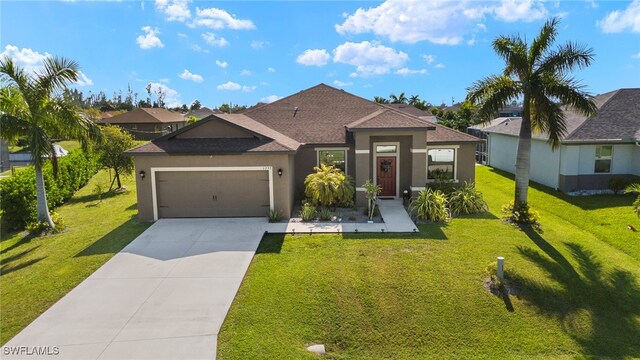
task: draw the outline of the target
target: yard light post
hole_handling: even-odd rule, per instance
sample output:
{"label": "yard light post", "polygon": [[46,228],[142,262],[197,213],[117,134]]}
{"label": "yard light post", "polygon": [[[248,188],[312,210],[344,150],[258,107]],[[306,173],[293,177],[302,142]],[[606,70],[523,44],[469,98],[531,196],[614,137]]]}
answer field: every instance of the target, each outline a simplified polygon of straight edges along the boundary
{"label": "yard light post", "polygon": [[496,274],[499,280],[500,279],[502,282],[504,279],[504,257],[497,257],[497,265]]}

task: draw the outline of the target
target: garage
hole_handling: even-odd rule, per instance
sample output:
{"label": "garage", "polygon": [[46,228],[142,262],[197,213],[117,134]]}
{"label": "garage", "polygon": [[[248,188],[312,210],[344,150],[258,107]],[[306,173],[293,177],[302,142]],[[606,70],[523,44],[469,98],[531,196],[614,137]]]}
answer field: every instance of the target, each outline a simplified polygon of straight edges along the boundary
{"label": "garage", "polygon": [[196,169],[192,168],[178,169],[153,169],[155,213],[155,218],[196,218],[219,217],[265,217],[271,206],[270,168],[264,167],[256,168],[208,168]]}

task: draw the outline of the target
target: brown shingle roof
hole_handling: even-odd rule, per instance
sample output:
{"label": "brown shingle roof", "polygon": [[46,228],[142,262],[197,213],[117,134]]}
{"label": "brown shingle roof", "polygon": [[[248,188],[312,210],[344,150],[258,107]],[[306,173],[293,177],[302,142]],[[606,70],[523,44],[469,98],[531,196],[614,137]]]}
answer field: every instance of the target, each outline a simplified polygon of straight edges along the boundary
{"label": "brown shingle roof", "polygon": [[179,139],[173,138],[161,140],[157,139],[130,150],[125,154],[129,155],[152,154],[208,155],[211,154],[223,154],[270,152],[291,152],[293,151],[271,139],[247,138],[201,138]]}
{"label": "brown shingle roof", "polygon": [[433,128],[433,125],[416,117],[400,112],[384,108],[346,125],[347,129],[396,129],[409,128],[416,129],[421,128],[426,130]]}
{"label": "brown shingle roof", "polygon": [[129,124],[152,123],[164,123],[185,122],[183,115],[163,108],[138,108],[131,111],[108,118],[104,118],[96,122],[99,124]]}
{"label": "brown shingle roof", "polygon": [[217,114],[213,116],[237,125],[261,135],[272,139],[292,150],[296,150],[301,144],[295,140],[292,139],[248,117],[244,114]]}
{"label": "brown shingle roof", "polygon": [[418,117],[433,117],[433,116],[430,112],[428,113],[415,107],[415,106],[408,104],[385,104],[385,106],[390,107],[408,114]]}
{"label": "brown shingle roof", "polygon": [[483,140],[475,136],[458,131],[436,123],[432,123],[435,128],[435,131],[429,131],[427,134],[427,143],[459,143],[464,142],[468,143],[472,142],[475,143],[482,142]]}

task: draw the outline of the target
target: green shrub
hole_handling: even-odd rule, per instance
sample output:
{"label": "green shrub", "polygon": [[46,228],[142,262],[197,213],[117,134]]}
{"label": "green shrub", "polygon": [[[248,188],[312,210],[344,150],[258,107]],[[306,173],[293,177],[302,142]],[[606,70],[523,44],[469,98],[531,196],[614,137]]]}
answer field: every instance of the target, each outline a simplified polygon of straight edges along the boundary
{"label": "green shrub", "polygon": [[435,190],[428,188],[419,192],[417,197],[412,202],[410,205],[410,210],[418,219],[438,222],[442,221],[447,222],[450,220],[450,215],[449,210],[447,207],[448,201],[445,194],[439,190]]}
{"label": "green shrub", "polygon": [[534,210],[526,203],[520,206],[520,211],[514,211],[514,203],[512,200],[511,202],[502,206],[503,219],[510,222],[515,224],[519,224],[539,226],[540,217],[538,212]]}
{"label": "green shrub", "polygon": [[[73,194],[88,182],[93,175],[98,171],[99,167],[95,156],[87,156],[81,149],[70,152],[67,156],[58,159],[58,180],[54,179],[52,167],[50,162],[46,162],[43,168],[48,207],[53,209],[67,201]],[[24,170],[17,172],[13,176],[0,180],[0,212],[3,219],[3,224],[9,230],[16,230],[23,229],[26,225],[35,221],[36,215],[35,169],[31,166]]]}
{"label": "green shrub", "polygon": [[640,183],[635,183],[626,187],[625,192],[626,193],[635,193],[639,194],[638,196],[632,204],[632,208],[634,213],[640,218]]}
{"label": "green shrub", "polygon": [[608,183],[608,188],[613,191],[616,195],[621,191],[625,189],[629,184],[629,180],[627,178],[620,176],[615,176],[610,179]]}
{"label": "green shrub", "polygon": [[282,215],[280,211],[276,209],[270,209],[268,212],[268,220],[270,223],[274,223],[278,222],[282,219]]}
{"label": "green shrub", "polygon": [[51,218],[55,224],[55,228],[51,228],[48,222],[44,221],[35,221],[30,223],[25,226],[25,230],[27,230],[30,235],[38,236],[44,233],[58,233],[62,231],[66,226],[63,219],[59,214],[55,212],[51,212]]}
{"label": "green shrub", "polygon": [[454,180],[452,175],[450,172],[438,169],[431,171],[430,177],[434,180],[426,185],[434,191],[438,190],[442,192],[447,195],[453,192],[456,188]]}
{"label": "green shrub", "polygon": [[382,188],[380,185],[376,185],[370,180],[372,179],[368,179],[363,186],[365,190],[365,195],[367,199],[368,205],[366,214],[371,221],[375,213],[376,207],[376,201],[377,195],[381,192]]}
{"label": "green shrub", "polygon": [[450,209],[453,214],[475,214],[487,211],[487,207],[486,203],[483,199],[482,193],[476,189],[474,183],[469,183],[465,182],[465,184],[452,192],[449,196],[449,205]]}
{"label": "green shrub", "polygon": [[313,167],[317,172],[307,176],[305,180],[305,194],[314,204],[329,207],[337,206],[348,207],[352,206],[354,198],[355,192],[352,180],[349,176],[345,175],[341,170],[334,167],[321,164],[320,167]]}
{"label": "green shrub", "polygon": [[333,213],[329,208],[324,207],[317,211],[317,215],[321,221],[330,221],[332,218],[334,214]]}
{"label": "green shrub", "polygon": [[300,218],[301,216],[302,221],[311,221],[315,220],[317,213],[316,206],[311,203],[304,203],[300,213]]}

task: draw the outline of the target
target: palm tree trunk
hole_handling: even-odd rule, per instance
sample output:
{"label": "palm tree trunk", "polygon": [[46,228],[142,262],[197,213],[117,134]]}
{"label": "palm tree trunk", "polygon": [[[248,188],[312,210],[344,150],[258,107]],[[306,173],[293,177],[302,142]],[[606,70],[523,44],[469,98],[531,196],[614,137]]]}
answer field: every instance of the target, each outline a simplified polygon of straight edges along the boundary
{"label": "palm tree trunk", "polygon": [[42,222],[47,222],[53,230],[55,226],[50,216],[47,201],[44,180],[43,175],[42,168],[41,164],[35,164],[36,184],[37,210],[37,221]]}
{"label": "palm tree trunk", "polygon": [[531,142],[531,131],[530,110],[527,96],[524,100],[523,113],[520,130],[518,146],[517,151],[515,177],[515,186],[514,211],[520,211],[522,206],[527,204],[528,198],[528,191],[530,172]]}

